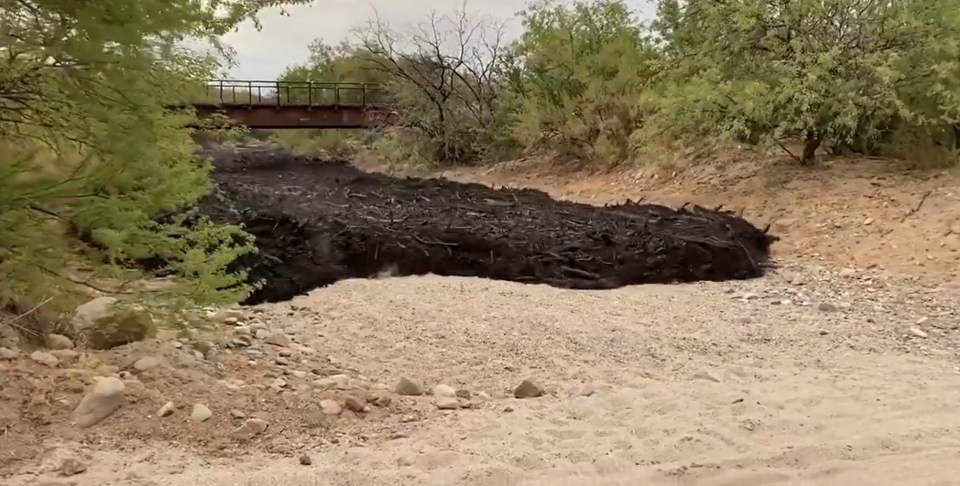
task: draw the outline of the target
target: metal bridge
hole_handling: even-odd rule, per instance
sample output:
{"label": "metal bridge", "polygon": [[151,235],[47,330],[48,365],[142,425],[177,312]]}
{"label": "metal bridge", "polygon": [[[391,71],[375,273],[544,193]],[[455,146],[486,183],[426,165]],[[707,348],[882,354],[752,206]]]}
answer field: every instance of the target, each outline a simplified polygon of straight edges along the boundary
{"label": "metal bridge", "polygon": [[314,82],[218,80],[206,82],[206,95],[196,102],[190,103],[196,110],[199,119],[209,118],[216,113],[221,113],[237,124],[256,129],[317,129],[374,128],[391,123],[397,114],[383,103],[385,92],[376,84],[348,82]]}

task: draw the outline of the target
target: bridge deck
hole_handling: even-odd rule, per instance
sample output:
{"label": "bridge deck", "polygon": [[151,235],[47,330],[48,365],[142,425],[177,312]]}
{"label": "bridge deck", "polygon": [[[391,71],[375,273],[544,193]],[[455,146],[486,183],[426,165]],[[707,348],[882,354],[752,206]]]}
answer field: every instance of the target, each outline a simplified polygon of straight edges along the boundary
{"label": "bridge deck", "polygon": [[348,128],[373,128],[389,123],[395,114],[383,102],[384,94],[380,86],[364,83],[328,82],[245,81],[229,80],[219,80],[207,82],[205,97],[190,104],[196,109],[198,118],[205,119],[219,112],[237,123],[251,128],[280,129],[314,128],[321,129]]}

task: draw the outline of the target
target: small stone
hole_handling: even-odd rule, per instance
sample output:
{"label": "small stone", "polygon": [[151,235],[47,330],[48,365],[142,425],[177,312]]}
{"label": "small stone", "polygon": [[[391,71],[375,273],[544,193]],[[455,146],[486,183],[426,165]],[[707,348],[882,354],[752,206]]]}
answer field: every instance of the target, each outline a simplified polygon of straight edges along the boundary
{"label": "small stone", "polygon": [[491,397],[488,393],[484,392],[479,392],[477,395],[478,398],[483,400],[487,400],[491,399]]}
{"label": "small stone", "polygon": [[[258,339],[264,340],[269,337],[270,337],[272,333],[271,333],[264,327],[262,328],[257,329],[254,331],[254,336]],[[253,326],[251,326],[251,330],[254,330]]]}
{"label": "small stone", "polygon": [[445,410],[451,410],[460,408],[460,401],[455,397],[444,396],[436,397],[435,404],[438,409]]}
{"label": "small stone", "polygon": [[833,304],[825,302],[822,302],[818,304],[818,310],[826,312],[834,312],[838,310],[837,306]]}
{"label": "small stone", "polygon": [[706,371],[701,371],[693,374],[693,379],[709,381],[717,383],[720,383],[721,380],[710,373]]}
{"label": "small stone", "polygon": [[4,347],[0,347],[0,360],[16,360],[19,356],[19,351],[12,349]]}
{"label": "small stone", "polygon": [[293,350],[289,349],[282,349],[278,351],[278,355],[281,357],[292,357],[293,353]]}
{"label": "small stone", "polygon": [[213,414],[211,410],[206,406],[202,404],[195,404],[190,417],[193,422],[198,423],[203,422],[211,418]]}
{"label": "small stone", "polygon": [[466,389],[458,389],[455,393],[456,397],[468,400],[472,398],[472,395],[470,391]]}
{"label": "small stone", "polygon": [[340,404],[336,401],[327,399],[320,402],[320,407],[324,414],[329,415],[338,415],[342,412],[342,408]]}
{"label": "small stone", "polygon": [[48,334],[45,338],[47,347],[55,350],[74,349],[75,346],[72,340],[66,336],[58,334]]}
{"label": "small stone", "polygon": [[369,410],[366,405],[365,401],[353,396],[348,396],[345,400],[345,405],[347,409],[352,411],[356,413],[360,413]]}
{"label": "small stone", "polygon": [[293,376],[300,379],[305,378],[308,374],[307,372],[300,370],[295,370],[291,372]]}
{"label": "small stone", "polygon": [[106,377],[100,379],[94,386],[92,390],[86,394],[77,407],[74,413],[74,421],[81,428],[92,426],[106,418],[117,410],[123,404],[125,383],[117,377]]}
{"label": "small stone", "polygon": [[913,327],[909,329],[910,334],[914,336],[915,337],[922,338],[926,338],[928,337],[928,333],[918,328]]}
{"label": "small stone", "polygon": [[50,367],[56,367],[59,363],[59,359],[51,353],[43,351],[38,351],[31,353],[30,357],[32,360]]}
{"label": "small stone", "polygon": [[301,465],[308,466],[312,464],[312,461],[309,455],[304,454],[299,457],[299,462]]}
{"label": "small stone", "polygon": [[456,390],[448,385],[443,384],[439,384],[434,387],[434,395],[438,397],[452,397],[456,396]]}
{"label": "small stone", "polygon": [[328,377],[335,383],[336,388],[341,389],[346,389],[349,387],[349,383],[350,379],[346,374],[339,374]]}
{"label": "small stone", "polygon": [[66,458],[61,465],[60,470],[61,475],[67,477],[72,476],[83,473],[87,470],[87,466],[85,464],[74,458]]}
{"label": "small stone", "polygon": [[383,408],[389,407],[392,403],[392,399],[388,396],[379,396],[373,403],[377,406]]}
{"label": "small stone", "polygon": [[416,456],[409,454],[405,454],[397,459],[397,464],[402,467],[407,467],[411,466],[415,464],[417,460]]}
{"label": "small stone", "polygon": [[402,377],[394,389],[397,394],[408,396],[418,396],[423,395],[424,391],[421,385],[406,377]]}
{"label": "small stone", "polygon": [[168,401],[158,410],[157,415],[160,417],[165,417],[173,414],[175,410],[175,406],[174,402]]}
{"label": "small stone", "polygon": [[234,409],[229,411],[230,416],[235,419],[242,419],[246,418],[246,414],[243,412],[239,410]]}
{"label": "small stone", "polygon": [[133,365],[134,369],[140,372],[144,372],[151,369],[161,365],[162,361],[159,357],[144,357],[137,360]]}
{"label": "small stone", "polygon": [[326,378],[315,380],[313,385],[321,391],[326,390],[333,388],[336,384],[332,379]]}
{"label": "small stone", "polygon": [[289,337],[285,334],[281,332],[273,332],[264,338],[265,343],[280,347],[285,347],[290,346],[292,342]]}
{"label": "small stone", "polygon": [[592,384],[588,384],[581,389],[578,394],[579,396],[588,397],[593,395],[597,393],[596,386]]}
{"label": "small stone", "polygon": [[531,379],[526,379],[518,385],[514,392],[514,396],[519,399],[532,398],[543,396],[546,392],[538,383]]}
{"label": "small stone", "polygon": [[271,388],[279,389],[283,389],[287,386],[287,382],[281,378],[277,377],[271,383]]}
{"label": "small stone", "polygon": [[280,366],[288,366],[292,363],[286,358],[282,357],[278,357],[275,359],[275,363]]}
{"label": "small stone", "polygon": [[234,430],[233,434],[242,438],[252,438],[265,432],[270,424],[267,421],[256,418],[251,418],[244,421],[244,423],[238,428]]}
{"label": "small stone", "polygon": [[72,349],[61,349],[49,351],[49,352],[60,360],[68,362],[77,359],[80,355],[80,353]]}
{"label": "small stone", "polygon": [[249,326],[238,326],[233,329],[234,336],[239,336],[248,337],[252,335],[252,332]]}

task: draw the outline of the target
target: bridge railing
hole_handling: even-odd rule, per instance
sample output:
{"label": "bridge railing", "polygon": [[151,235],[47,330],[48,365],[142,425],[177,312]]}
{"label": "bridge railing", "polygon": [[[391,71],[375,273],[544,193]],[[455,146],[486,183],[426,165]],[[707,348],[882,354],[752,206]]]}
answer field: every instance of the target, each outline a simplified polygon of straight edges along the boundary
{"label": "bridge railing", "polygon": [[215,80],[206,82],[206,91],[205,102],[226,106],[327,106],[331,105],[368,106],[375,106],[385,104],[385,91],[377,84],[350,82],[271,81],[229,80]]}

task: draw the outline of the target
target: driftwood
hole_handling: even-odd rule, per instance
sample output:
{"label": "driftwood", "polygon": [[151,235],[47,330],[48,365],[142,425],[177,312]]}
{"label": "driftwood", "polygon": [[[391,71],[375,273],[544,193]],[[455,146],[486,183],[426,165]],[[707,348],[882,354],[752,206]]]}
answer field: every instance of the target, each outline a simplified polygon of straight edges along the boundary
{"label": "driftwood", "polygon": [[608,289],[634,284],[746,279],[762,276],[769,263],[769,246],[777,239],[732,213],[689,205],[676,209],[658,205],[633,203],[602,207],[554,200],[541,191],[498,189],[437,179],[400,179],[381,174],[361,172],[345,162],[320,161],[262,149],[213,154],[218,192],[201,204],[201,210],[219,222],[241,223],[256,237],[259,253],[237,262],[264,284],[246,303],[284,300],[343,279],[371,277],[390,267],[399,275],[472,276],[579,289]]}

